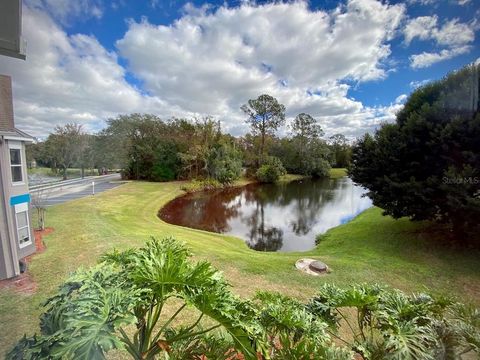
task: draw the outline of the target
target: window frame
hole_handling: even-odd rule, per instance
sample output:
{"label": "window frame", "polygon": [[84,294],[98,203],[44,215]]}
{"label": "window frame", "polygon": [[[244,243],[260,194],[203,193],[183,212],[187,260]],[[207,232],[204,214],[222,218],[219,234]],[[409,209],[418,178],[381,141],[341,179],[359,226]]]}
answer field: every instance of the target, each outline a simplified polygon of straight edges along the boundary
{"label": "window frame", "polygon": [[[15,215],[15,224],[17,239],[17,243],[20,249],[24,248],[32,244],[32,236],[30,227],[29,208],[28,203],[22,203],[20,204],[14,205]],[[20,243],[20,236],[19,232],[24,229],[27,229],[29,241],[22,243]],[[21,213],[25,213],[26,217],[26,225],[21,227],[19,227],[18,216]]]}
{"label": "window frame", "polygon": [[[10,142],[9,140],[8,148],[10,171],[10,175],[12,186],[26,185],[25,184],[24,160],[23,154],[23,150],[22,143],[20,142]],[[10,152],[10,150],[19,150],[20,154],[20,164],[12,164],[12,160]],[[12,171],[13,166],[14,167],[19,167],[21,170],[22,181],[14,181]]]}

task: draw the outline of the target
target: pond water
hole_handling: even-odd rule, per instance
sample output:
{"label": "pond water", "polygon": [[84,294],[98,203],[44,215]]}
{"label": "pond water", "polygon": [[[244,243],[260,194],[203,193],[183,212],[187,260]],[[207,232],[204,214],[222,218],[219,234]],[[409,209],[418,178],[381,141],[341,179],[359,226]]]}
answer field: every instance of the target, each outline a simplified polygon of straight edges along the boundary
{"label": "pond water", "polygon": [[258,251],[304,251],[312,249],[315,245],[315,237],[331,228],[347,222],[373,204],[368,197],[362,197],[366,190],[354,184],[348,177],[337,179],[302,180],[287,183],[269,184],[252,184],[242,187],[192,193],[175,199],[162,208],[159,214],[160,218],[169,223],[214,232],[234,235],[245,240],[248,246]]}

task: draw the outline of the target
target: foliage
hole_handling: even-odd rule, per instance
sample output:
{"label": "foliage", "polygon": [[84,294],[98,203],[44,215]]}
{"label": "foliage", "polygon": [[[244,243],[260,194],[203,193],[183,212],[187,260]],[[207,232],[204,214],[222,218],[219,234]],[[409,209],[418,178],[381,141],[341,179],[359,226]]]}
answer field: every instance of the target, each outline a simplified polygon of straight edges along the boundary
{"label": "foliage", "polygon": [[303,304],[295,300],[278,293],[259,292],[256,297],[259,302],[258,306],[260,310],[259,320],[265,332],[266,337],[264,340],[268,345],[268,358],[277,359],[312,359],[312,355],[316,359],[352,359],[352,354],[349,350],[334,347],[331,342],[331,338],[327,332],[327,327],[326,323],[309,312]]}
{"label": "foliage", "polygon": [[182,190],[189,193],[198,191],[209,190],[218,189],[223,187],[224,185],[215,179],[207,178],[208,179],[197,180],[193,180],[184,185],[180,186]]}
{"label": "foliage", "polygon": [[[255,358],[256,346],[254,340],[262,330],[251,320],[256,312],[251,303],[233,295],[219,272],[206,262],[190,263],[190,253],[182,244],[168,238],[160,241],[152,239],[144,248],[122,252],[115,251],[102,257],[103,262],[90,270],[80,270],[61,287],[58,294],[47,301],[46,311],[41,318],[41,335],[22,339],[8,355],[10,359],[70,358],[81,359],[103,359],[110,349],[124,349],[135,359],[153,359],[160,354],[167,353],[179,342],[188,340],[192,342],[202,335],[222,326],[232,338],[231,345],[249,359]],[[172,329],[173,322],[187,306],[197,309],[198,317],[188,326]],[[165,306],[178,303],[182,303],[173,315],[163,319]],[[216,324],[204,329],[201,322],[205,315]],[[135,324],[135,329],[125,327],[130,324]]]}
{"label": "foliage", "polygon": [[325,142],[320,139],[309,139],[305,141],[297,136],[293,138],[287,138],[277,141],[272,147],[271,155],[278,157],[281,161],[288,173],[317,177],[328,177],[329,175],[330,165],[328,159],[330,152]]}
{"label": "foliage", "polygon": [[177,144],[164,135],[168,128],[159,118],[149,115],[134,115],[134,119],[121,120],[128,122],[130,132],[127,137],[126,143],[128,159],[125,169],[125,176],[131,179],[157,181],[166,181],[175,179],[180,167],[180,163],[179,150]]}
{"label": "foliage", "polygon": [[331,158],[332,167],[342,168],[346,168],[350,166],[352,154],[352,148],[347,141],[346,137],[342,134],[335,134],[329,137],[330,142],[332,159]]}
{"label": "foliage", "polygon": [[295,118],[291,126],[294,136],[304,139],[315,139],[321,137],[324,133],[320,126],[317,122],[311,115],[304,113],[299,113]]}
{"label": "foliage", "polygon": [[259,159],[262,163],[265,151],[265,139],[267,135],[272,135],[285,121],[285,106],[281,104],[274,97],[264,94],[255,99],[250,99],[247,104],[242,105],[241,110],[249,117],[246,121],[251,127],[254,135],[260,135],[261,139],[261,143],[259,151]]}
{"label": "foliage", "polygon": [[[329,326],[328,332],[366,359],[431,359],[444,358],[453,359],[466,352],[474,351],[479,355],[480,327],[478,310],[443,298],[434,298],[425,294],[414,294],[409,296],[398,290],[393,290],[375,285],[354,285],[345,289],[325,283],[321,288],[319,294],[312,299],[307,306],[308,311],[318,319],[325,321]],[[348,335],[338,333],[340,326],[350,330]],[[352,317],[351,308],[355,312]],[[464,316],[459,314],[469,314]]]}
{"label": "foliage", "polygon": [[282,176],[286,174],[286,171],[281,162],[278,158],[272,156],[268,156],[265,160],[256,173],[256,178],[261,182],[269,183],[277,181]]}
{"label": "foliage", "polygon": [[384,124],[373,136],[367,135],[356,144],[353,151],[353,161],[350,173],[353,180],[367,188],[369,197],[388,214],[396,218],[407,216],[414,220],[432,220],[450,224],[459,242],[479,241],[478,231],[480,212],[480,117],[479,111],[472,111],[471,96],[471,83],[480,65],[476,65],[476,71],[472,65],[451,74],[444,79],[421,87],[411,94],[403,109],[398,113],[396,124]]}
{"label": "foliage", "polygon": [[83,130],[81,125],[73,123],[62,126],[56,126],[53,133],[49,135],[46,141],[44,150],[48,155],[52,167],[62,169],[63,179],[67,179],[67,169],[80,159],[87,145],[87,137]]}
{"label": "foliage", "polygon": [[221,132],[220,123],[215,121],[210,117],[206,117],[201,120],[196,119],[192,129],[193,130],[190,143],[185,145],[186,151],[182,152],[180,155],[182,162],[182,171],[188,178],[209,177],[209,161],[211,158],[214,147],[219,145],[221,137]]}
{"label": "foliage", "polygon": [[240,177],[242,168],[241,155],[235,148],[227,144],[220,144],[212,149],[208,158],[207,165],[209,176],[223,184],[229,184]]}
{"label": "foliage", "polygon": [[103,354],[110,349],[122,347],[121,341],[115,336],[114,332],[124,325],[134,323],[134,318],[131,312],[132,304],[139,298],[140,290],[131,287],[111,265],[101,265],[89,270],[80,270],[64,284],[60,288],[57,295],[51,298],[45,303],[46,311],[41,317],[40,322],[41,335],[22,339],[7,357],[13,359],[58,359],[62,358],[91,359],[103,358]]}
{"label": "foliage", "polygon": [[153,181],[168,181],[176,179],[200,179],[213,178],[227,185],[238,178],[244,166],[247,176],[254,176],[259,167],[264,164],[268,156],[278,156],[289,172],[310,176],[325,176],[330,166],[326,162],[331,157],[329,147],[321,138],[323,131],[317,121],[310,114],[300,113],[291,124],[292,137],[277,138],[275,134],[285,122],[285,106],[269,95],[264,94],[242,106],[242,109],[248,117],[247,122],[251,127],[251,133],[237,138],[222,131],[220,122],[209,116],[190,119],[181,119],[175,118],[164,120],[153,114],[138,114],[121,115],[106,121],[108,127],[95,134],[81,134],[78,141],[70,141],[69,145],[77,144],[74,151],[68,152],[73,157],[65,164],[59,161],[59,146],[53,133],[49,141],[36,143],[28,148],[28,161],[36,160],[39,165],[49,165],[55,173],[61,167],[65,176],[69,167],[76,166],[82,168],[82,177],[85,169],[96,168],[101,175],[108,169],[121,169],[124,177],[130,179]]}
{"label": "foliage", "polygon": [[[169,359],[223,358],[230,359],[354,359],[354,353],[366,360],[387,359],[454,359],[468,352],[480,354],[480,313],[478,309],[442,297],[435,298],[425,294],[407,295],[400,291],[374,285],[354,285],[344,289],[330,284],[322,284],[318,294],[306,304],[278,293],[258,292],[253,301],[243,300],[231,293],[227,284],[218,271],[206,262],[191,263],[189,259],[191,255],[182,244],[169,238],[159,241],[152,239],[144,248],[121,252],[115,251],[104,256],[100,264],[88,270],[78,270],[45,304],[46,310],[40,319],[41,335],[24,336],[8,354],[6,359],[103,359],[110,349],[125,349],[133,359],[154,359],[161,355]],[[179,314],[188,308],[196,309],[193,323],[177,325]],[[174,306],[178,309],[171,315],[166,315],[166,306]],[[341,348],[333,342],[333,338],[342,344]],[[221,327],[225,330],[221,333],[213,331]],[[201,322],[206,317],[210,317],[209,323]]]}

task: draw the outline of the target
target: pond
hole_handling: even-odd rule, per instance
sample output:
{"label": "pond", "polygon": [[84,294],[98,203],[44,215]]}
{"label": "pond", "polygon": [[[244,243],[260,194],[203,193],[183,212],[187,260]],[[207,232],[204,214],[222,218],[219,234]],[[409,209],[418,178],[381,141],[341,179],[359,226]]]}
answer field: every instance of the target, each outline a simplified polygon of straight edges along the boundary
{"label": "pond", "polygon": [[314,248],[316,235],[324,233],[331,228],[347,222],[366,209],[373,205],[368,197],[362,197],[366,190],[354,184],[347,176],[339,179],[300,180],[287,183],[267,184],[252,184],[242,187],[205,191],[184,195],[169,202],[159,213],[160,218],[168,223],[220,233],[234,235],[245,240],[250,248],[261,251],[305,251]]}

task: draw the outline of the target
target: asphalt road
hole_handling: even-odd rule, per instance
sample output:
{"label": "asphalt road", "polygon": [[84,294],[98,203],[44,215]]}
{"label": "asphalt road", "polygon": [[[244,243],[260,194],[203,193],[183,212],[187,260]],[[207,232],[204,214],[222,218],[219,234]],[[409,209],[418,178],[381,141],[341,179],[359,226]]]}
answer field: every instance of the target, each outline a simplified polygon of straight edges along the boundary
{"label": "asphalt road", "polygon": [[122,184],[119,180],[121,180],[120,174],[105,175],[107,176],[90,177],[80,180],[72,184],[55,186],[57,187],[41,190],[31,190],[32,201],[37,201],[45,206],[50,206],[81,198],[88,196],[94,196],[93,193],[92,180],[95,184],[94,186],[95,194],[114,188]]}

